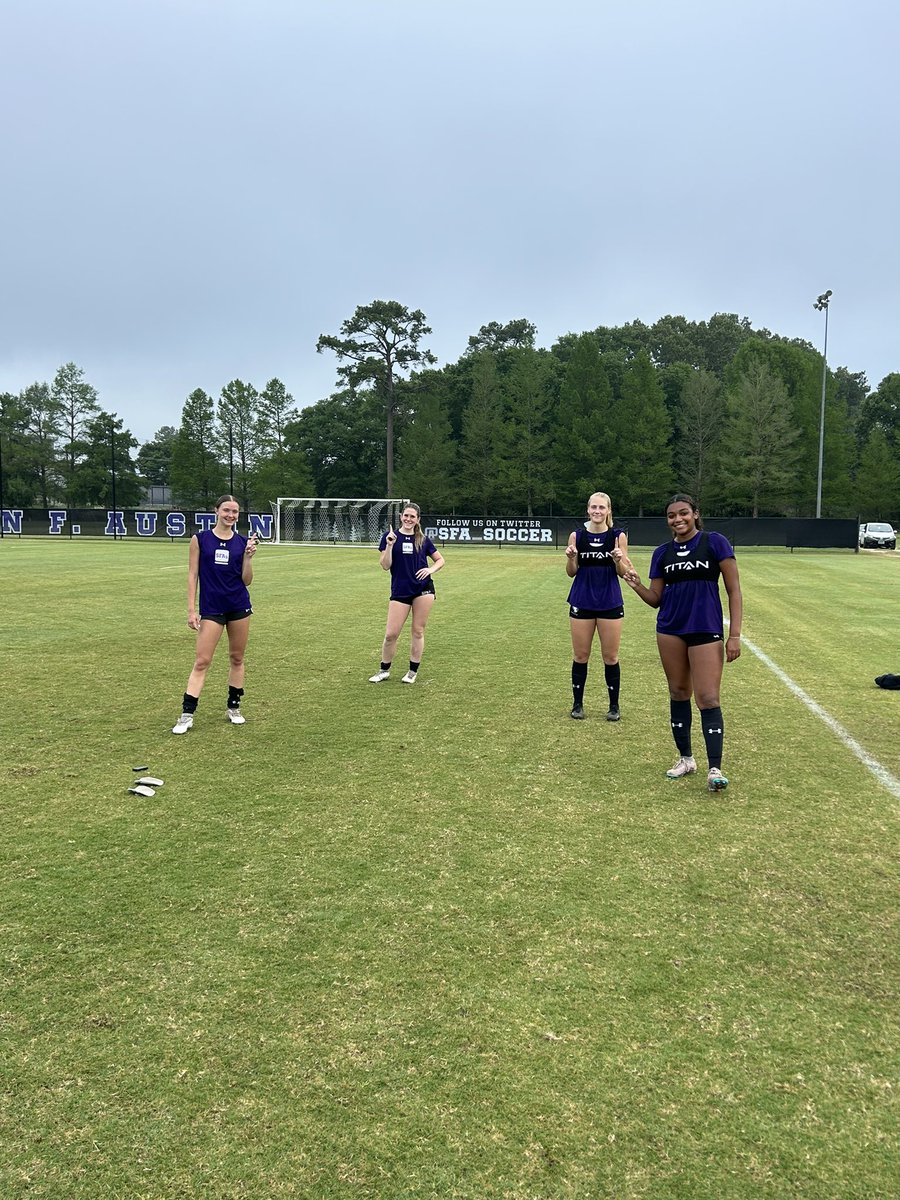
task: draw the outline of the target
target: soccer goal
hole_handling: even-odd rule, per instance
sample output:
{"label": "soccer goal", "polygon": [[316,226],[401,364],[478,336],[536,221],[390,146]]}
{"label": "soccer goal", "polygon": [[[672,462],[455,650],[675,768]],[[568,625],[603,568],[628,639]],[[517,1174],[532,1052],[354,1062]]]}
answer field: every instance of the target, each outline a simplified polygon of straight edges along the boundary
{"label": "soccer goal", "polygon": [[275,542],[283,543],[377,544],[389,524],[398,529],[400,514],[408,501],[404,499],[359,499],[279,497],[272,505],[275,518]]}

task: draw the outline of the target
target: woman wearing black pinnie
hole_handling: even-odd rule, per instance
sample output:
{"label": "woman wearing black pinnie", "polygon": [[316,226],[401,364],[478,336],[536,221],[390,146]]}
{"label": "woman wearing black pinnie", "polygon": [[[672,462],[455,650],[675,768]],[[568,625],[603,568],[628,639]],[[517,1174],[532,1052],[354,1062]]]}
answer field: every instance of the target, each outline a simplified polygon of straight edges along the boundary
{"label": "woman wearing black pinnie", "polygon": [[[733,548],[721,533],[704,531],[698,505],[689,495],[675,495],[666,507],[666,519],[674,538],[655,549],[650,565],[650,587],[644,587],[633,568],[624,575],[625,580],[648,605],[659,610],[657,621],[657,645],[669,688],[671,726],[679,758],[666,775],[677,780],[698,771],[691,747],[692,695],[697,701],[708,760],[707,787],[712,793],[724,790],[729,782],[721,770],[724,730],[720,693],[724,661],[734,662],[741,654],[742,594]],[[728,638],[724,639],[724,622],[719,586],[720,575],[724,582],[729,604],[730,621]]]}

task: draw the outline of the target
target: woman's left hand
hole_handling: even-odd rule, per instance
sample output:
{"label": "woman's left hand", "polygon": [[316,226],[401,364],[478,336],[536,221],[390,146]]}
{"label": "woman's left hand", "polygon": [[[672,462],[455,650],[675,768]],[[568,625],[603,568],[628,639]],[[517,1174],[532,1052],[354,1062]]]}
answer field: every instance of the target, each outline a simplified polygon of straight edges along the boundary
{"label": "woman's left hand", "polygon": [[425,567],[417,571],[415,576],[417,580],[422,581],[431,576],[432,572],[431,568]]}
{"label": "woman's left hand", "polygon": [[252,557],[256,552],[258,548],[258,542],[254,534],[248,541],[245,549],[245,553],[248,557]]}
{"label": "woman's left hand", "polygon": [[726,662],[732,662],[741,656],[741,641],[739,635],[730,635],[726,640]]}

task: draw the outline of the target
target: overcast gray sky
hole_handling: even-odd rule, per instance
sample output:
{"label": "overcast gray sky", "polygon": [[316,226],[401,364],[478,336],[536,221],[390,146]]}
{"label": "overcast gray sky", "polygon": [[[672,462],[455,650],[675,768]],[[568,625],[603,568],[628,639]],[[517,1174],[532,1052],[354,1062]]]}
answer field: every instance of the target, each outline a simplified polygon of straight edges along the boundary
{"label": "overcast gray sky", "polygon": [[900,274],[897,61],[900,9],[886,0],[757,0],[751,7],[718,0],[18,0],[0,0],[0,122],[2,127],[0,389],[16,391],[73,360],[141,441],[179,419],[184,398],[198,386],[215,395],[234,377],[262,386],[277,375],[303,406],[335,390],[335,358],[315,353],[316,340],[373,299],[394,299],[426,313],[439,363],[456,360],[481,324],[523,316],[536,323],[541,346],[566,333],[676,313],[698,321],[722,310],[821,348],[824,327],[812,301],[830,287],[829,364],[866,372],[871,387],[900,366]]}

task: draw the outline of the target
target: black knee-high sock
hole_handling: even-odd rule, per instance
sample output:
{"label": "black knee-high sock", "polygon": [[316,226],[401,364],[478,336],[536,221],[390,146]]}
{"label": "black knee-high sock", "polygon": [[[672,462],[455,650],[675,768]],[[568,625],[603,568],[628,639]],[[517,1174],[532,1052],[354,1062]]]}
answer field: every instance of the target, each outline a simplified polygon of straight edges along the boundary
{"label": "black knee-high sock", "polygon": [[675,743],[680,755],[687,757],[692,756],[691,742],[692,706],[691,701],[676,701],[670,699],[670,711],[672,732]]}
{"label": "black knee-high sock", "polygon": [[620,688],[620,665],[618,663],[611,665],[604,665],[605,679],[606,684],[609,695],[609,703],[611,708],[618,708]]}
{"label": "black knee-high sock", "polygon": [[582,705],[586,681],[588,673],[588,662],[583,663],[573,662],[571,676],[572,680],[573,700],[575,705]]}
{"label": "black knee-high sock", "polygon": [[195,713],[199,702],[199,697],[191,695],[185,692],[183,696],[182,711],[191,714]]}
{"label": "black knee-high sock", "polygon": [[700,714],[703,733],[706,746],[709,767],[721,768],[724,734],[724,725],[721,707],[716,708],[701,710]]}
{"label": "black knee-high sock", "polygon": [[244,689],[229,685],[227,705],[228,709],[236,709],[240,707],[241,699],[244,693]]}

